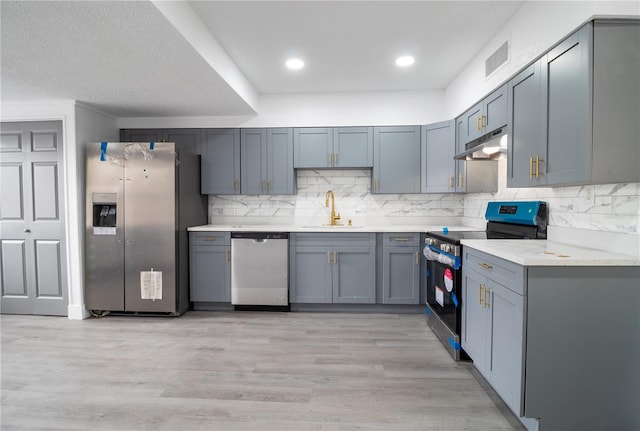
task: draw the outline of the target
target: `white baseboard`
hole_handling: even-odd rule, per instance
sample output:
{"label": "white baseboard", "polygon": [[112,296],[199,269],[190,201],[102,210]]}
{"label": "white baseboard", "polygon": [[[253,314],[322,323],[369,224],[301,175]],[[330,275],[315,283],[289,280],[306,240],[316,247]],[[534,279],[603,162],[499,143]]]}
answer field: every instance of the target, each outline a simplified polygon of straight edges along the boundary
{"label": "white baseboard", "polygon": [[69,305],[68,308],[68,319],[73,320],[83,320],[89,317],[90,315],[88,311],[84,306],[78,305]]}

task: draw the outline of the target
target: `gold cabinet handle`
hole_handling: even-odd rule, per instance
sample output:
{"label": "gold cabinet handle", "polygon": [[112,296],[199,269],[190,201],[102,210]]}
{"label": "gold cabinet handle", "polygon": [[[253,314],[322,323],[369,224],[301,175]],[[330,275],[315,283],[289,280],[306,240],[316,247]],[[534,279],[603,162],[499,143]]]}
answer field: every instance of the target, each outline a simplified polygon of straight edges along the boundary
{"label": "gold cabinet handle", "polygon": [[491,290],[485,287],[484,292],[484,308],[489,308],[491,304],[491,303],[487,301],[487,294],[489,295],[489,299],[490,297]]}
{"label": "gold cabinet handle", "polygon": [[477,118],[476,125],[478,131],[480,131],[482,128],[482,116],[478,116]]}
{"label": "gold cabinet handle", "polygon": [[419,253],[417,250],[415,253],[415,262],[417,266],[419,263]]}
{"label": "gold cabinet handle", "polygon": [[379,189],[379,181],[380,180],[376,179],[374,181],[374,191],[378,191]]}
{"label": "gold cabinet handle", "polygon": [[337,165],[338,163],[338,153],[333,153],[334,155],[334,165]]}
{"label": "gold cabinet handle", "polygon": [[262,179],[261,184],[262,192],[264,192],[265,186],[265,181],[266,180]]}
{"label": "gold cabinet handle", "polygon": [[399,237],[397,238],[392,238],[392,240],[402,242],[406,242],[410,240],[410,238]]}
{"label": "gold cabinet handle", "polygon": [[533,178],[533,157],[530,157],[529,176],[530,179]]}
{"label": "gold cabinet handle", "polygon": [[449,188],[454,188],[454,176],[450,176],[449,179]]}
{"label": "gold cabinet handle", "polygon": [[458,187],[462,188],[463,186],[463,177],[464,179],[463,175],[459,175],[458,182]]}
{"label": "gold cabinet handle", "polygon": [[230,253],[229,251],[225,251],[225,257],[226,263],[229,263],[230,261]]}
{"label": "gold cabinet handle", "polygon": [[335,250],[333,253],[333,262],[336,263],[337,263],[337,253]]}
{"label": "gold cabinet handle", "polygon": [[333,163],[332,153],[330,151],[328,154],[328,164],[331,166]]}
{"label": "gold cabinet handle", "polygon": [[215,237],[205,237],[203,238],[202,239],[202,240],[207,241],[215,241],[218,239]]}
{"label": "gold cabinet handle", "polygon": [[480,266],[486,269],[491,269],[494,268],[490,265],[486,263],[478,263]]}
{"label": "gold cabinet handle", "polygon": [[270,194],[271,188],[271,180],[270,178],[267,182],[267,190]]}
{"label": "gold cabinet handle", "polygon": [[331,257],[330,259],[331,253],[328,249],[327,251],[327,264],[330,264],[331,262]]}
{"label": "gold cabinet handle", "polygon": [[239,187],[239,181],[237,178],[234,182],[234,190],[236,190],[237,191]]}
{"label": "gold cabinet handle", "polygon": [[539,171],[540,163],[542,160],[539,155],[536,155],[536,174],[535,172],[536,178],[539,178],[540,174],[540,169]]}
{"label": "gold cabinet handle", "polygon": [[483,302],[484,294],[484,288],[485,288],[483,284],[480,284],[479,287],[479,293],[478,300],[479,304],[484,306]]}

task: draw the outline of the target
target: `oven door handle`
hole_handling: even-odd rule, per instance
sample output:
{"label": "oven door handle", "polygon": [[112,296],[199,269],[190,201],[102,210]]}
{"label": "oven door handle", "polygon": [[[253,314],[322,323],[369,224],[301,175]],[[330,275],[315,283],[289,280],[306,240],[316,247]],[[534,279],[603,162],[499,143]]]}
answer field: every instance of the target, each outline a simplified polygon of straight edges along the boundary
{"label": "oven door handle", "polygon": [[430,261],[436,261],[453,267],[454,270],[458,270],[461,265],[461,260],[460,256],[455,256],[430,245],[426,245],[423,250],[423,253],[426,259]]}

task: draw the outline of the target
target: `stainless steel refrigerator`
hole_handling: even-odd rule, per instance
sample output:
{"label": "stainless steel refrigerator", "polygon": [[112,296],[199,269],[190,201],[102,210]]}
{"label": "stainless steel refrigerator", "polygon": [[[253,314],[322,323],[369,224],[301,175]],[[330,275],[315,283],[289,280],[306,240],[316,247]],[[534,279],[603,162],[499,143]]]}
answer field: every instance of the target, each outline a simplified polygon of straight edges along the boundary
{"label": "stainless steel refrigerator", "polygon": [[188,153],[180,154],[175,143],[109,143],[90,143],[86,149],[86,220],[85,243],[85,307],[95,315],[114,312],[180,315],[189,308],[187,227],[207,223],[207,197],[200,194],[200,164],[198,155]]}

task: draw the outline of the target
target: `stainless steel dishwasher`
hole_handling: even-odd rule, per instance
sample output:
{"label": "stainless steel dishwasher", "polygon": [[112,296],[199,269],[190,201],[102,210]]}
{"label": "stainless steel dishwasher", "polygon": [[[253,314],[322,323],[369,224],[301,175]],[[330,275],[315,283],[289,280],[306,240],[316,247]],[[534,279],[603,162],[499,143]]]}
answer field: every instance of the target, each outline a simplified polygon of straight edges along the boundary
{"label": "stainless steel dishwasher", "polygon": [[262,308],[277,309],[288,309],[288,251],[288,233],[234,232],[231,236],[231,301],[236,309]]}

